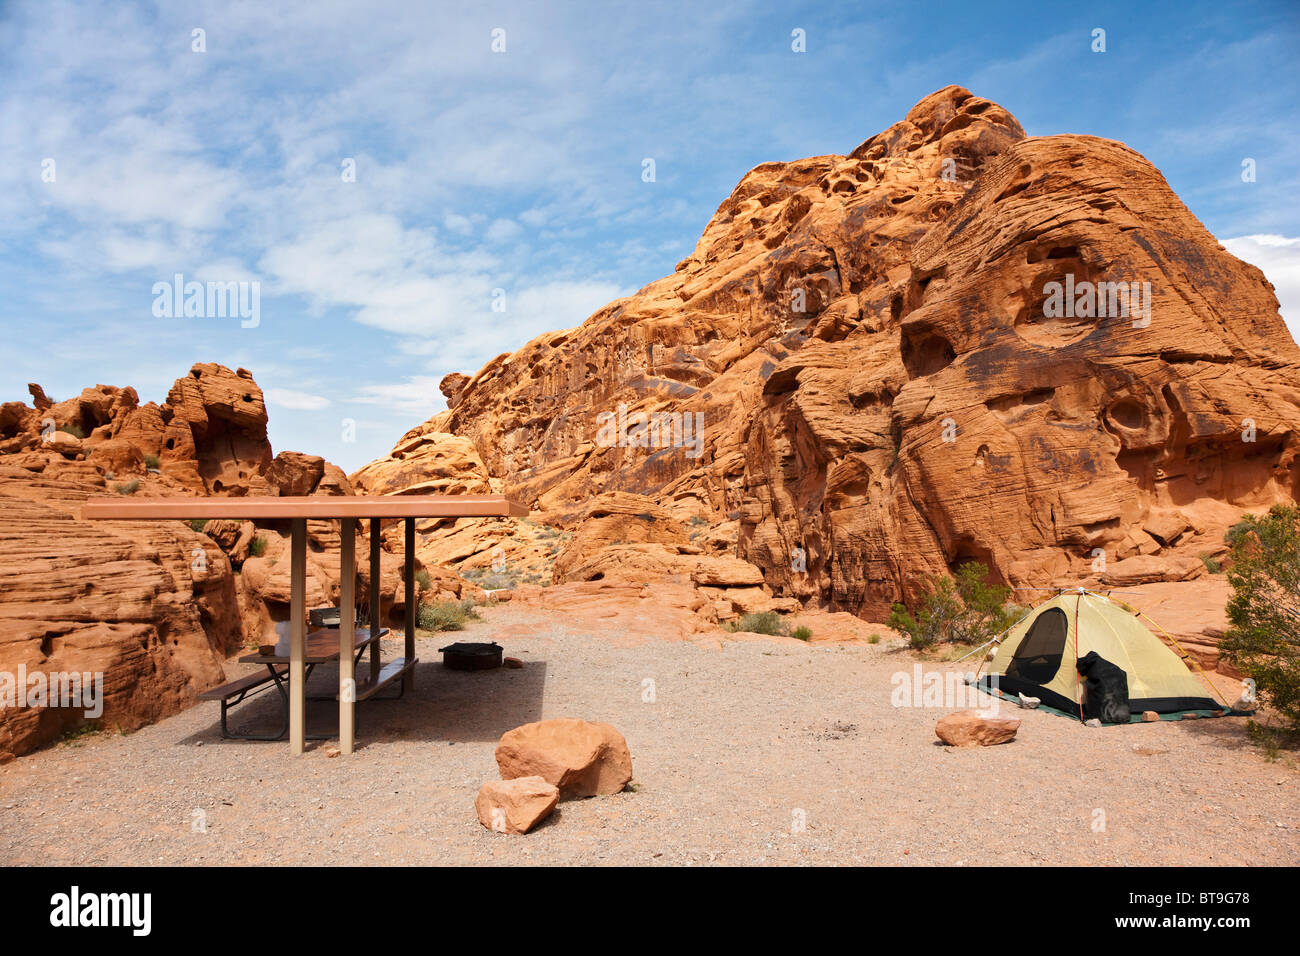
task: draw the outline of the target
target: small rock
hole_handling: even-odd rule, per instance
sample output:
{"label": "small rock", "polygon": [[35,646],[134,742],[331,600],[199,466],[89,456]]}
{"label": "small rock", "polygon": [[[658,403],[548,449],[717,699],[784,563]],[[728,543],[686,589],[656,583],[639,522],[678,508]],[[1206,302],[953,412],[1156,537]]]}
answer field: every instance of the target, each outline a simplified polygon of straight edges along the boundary
{"label": "small rock", "polygon": [[325,749],[325,756],[328,758],[334,758],[340,756],[341,752],[338,748],[331,747]]}
{"label": "small rock", "polygon": [[525,665],[520,658],[514,657],[503,657],[503,664],[506,668],[513,669],[520,669]]}
{"label": "small rock", "polygon": [[1017,719],[984,717],[973,711],[968,710],[947,715],[940,719],[935,728],[936,735],[946,744],[957,747],[990,746],[1009,742],[1014,739],[1021,721]]}
{"label": "small rock", "polygon": [[1160,718],[1158,713],[1153,711],[1144,711],[1142,714],[1142,720],[1145,722],[1158,722]]}
{"label": "small rock", "polygon": [[483,826],[496,832],[525,834],[549,815],[558,803],[560,790],[539,776],[526,776],[513,779],[487,782],[481,788],[475,802],[476,813]]}
{"label": "small rock", "polygon": [[1097,718],[1092,718],[1084,722],[1084,726],[1096,728],[1100,728],[1102,725],[1101,721]]}

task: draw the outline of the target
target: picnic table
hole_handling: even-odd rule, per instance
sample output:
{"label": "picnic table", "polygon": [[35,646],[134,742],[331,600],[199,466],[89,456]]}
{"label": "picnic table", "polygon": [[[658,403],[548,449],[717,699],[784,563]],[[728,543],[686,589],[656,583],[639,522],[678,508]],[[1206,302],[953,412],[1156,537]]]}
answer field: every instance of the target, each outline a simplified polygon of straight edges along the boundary
{"label": "picnic table", "polygon": [[[267,673],[254,672],[200,693],[199,700],[220,702],[221,735],[228,739],[263,740],[279,740],[288,735],[290,728],[290,699],[286,678],[292,660],[290,639],[286,634],[266,653],[247,654],[239,658],[239,663],[255,663],[265,665]],[[274,686],[281,699],[282,726],[275,734],[240,733],[230,730],[228,723],[229,708],[266,689]],[[304,657],[304,682],[309,681],[316,664],[339,660],[342,649],[337,630],[318,630],[307,632]],[[389,632],[386,627],[375,632],[368,628],[357,628],[355,632],[353,667],[358,663],[363,652]],[[306,739],[319,740],[333,738],[331,734],[317,735],[308,734]],[[326,697],[308,695],[309,699],[335,699],[333,694]]]}
{"label": "picnic table", "polygon": [[[261,680],[283,681],[282,667],[287,663],[290,752],[296,755],[305,752],[306,702],[305,685],[309,666],[337,658],[339,665],[339,750],[346,754],[354,751],[355,704],[400,679],[404,690],[414,686],[416,606],[414,564],[416,518],[526,516],[527,508],[500,495],[374,495],[370,496],[253,496],[238,498],[177,497],[165,498],[98,497],[89,499],[82,508],[82,518],[108,520],[232,519],[289,523],[291,538],[291,593],[288,647],[278,645],[271,661],[261,654],[240,658],[266,664],[271,674]],[[308,638],[306,623],[307,520],[340,520],[340,624],[337,631],[316,631]],[[381,661],[379,639],[382,634],[379,588],[381,521],[404,521],[405,655],[385,665]],[[356,626],[356,571],[355,538],[358,521],[369,520],[371,601],[368,627],[361,636]],[[356,685],[354,654],[342,650],[361,646],[371,650],[366,682]]]}

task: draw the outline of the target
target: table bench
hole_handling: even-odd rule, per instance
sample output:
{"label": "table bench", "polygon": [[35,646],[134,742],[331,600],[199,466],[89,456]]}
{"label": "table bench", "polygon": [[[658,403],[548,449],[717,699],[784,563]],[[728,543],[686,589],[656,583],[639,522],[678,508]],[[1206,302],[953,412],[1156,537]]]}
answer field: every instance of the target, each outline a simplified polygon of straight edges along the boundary
{"label": "table bench", "polygon": [[[281,639],[272,654],[248,654],[238,659],[240,663],[263,663],[267,669],[264,673],[255,672],[198,694],[198,700],[218,700],[221,704],[220,724],[222,737],[228,739],[259,740],[281,740],[288,734],[290,721],[290,699],[285,687],[292,651],[287,638]],[[230,731],[228,724],[229,709],[255,695],[273,684],[282,695],[283,724],[275,734],[247,734]],[[324,628],[309,632],[304,643],[305,681],[318,664],[339,659],[339,629]],[[358,628],[354,631],[354,667],[366,649],[389,632],[389,628],[381,628],[373,638],[370,629]],[[393,679],[385,679],[381,669],[382,684],[362,697],[358,688],[358,700],[367,699]],[[313,735],[308,739],[331,739],[331,735]],[[337,696],[319,696],[311,699],[330,700]]]}
{"label": "table bench", "polygon": [[[405,676],[408,671],[412,671],[418,662],[418,657],[408,660],[404,658],[398,658],[384,664],[373,677],[368,677],[365,682],[357,685],[356,689],[355,702],[359,702],[373,697],[386,687]],[[393,699],[400,698],[406,689],[403,683],[397,695]]]}
{"label": "table bench", "polygon": [[220,721],[222,738],[231,739],[262,739],[275,740],[282,739],[288,728],[288,714],[286,709],[284,726],[276,736],[232,734],[229,730],[227,721],[229,709],[245,700],[250,694],[254,696],[274,681],[282,680],[288,670],[286,666],[269,670],[265,673],[256,672],[198,694],[198,700],[205,701],[219,700],[221,704]]}

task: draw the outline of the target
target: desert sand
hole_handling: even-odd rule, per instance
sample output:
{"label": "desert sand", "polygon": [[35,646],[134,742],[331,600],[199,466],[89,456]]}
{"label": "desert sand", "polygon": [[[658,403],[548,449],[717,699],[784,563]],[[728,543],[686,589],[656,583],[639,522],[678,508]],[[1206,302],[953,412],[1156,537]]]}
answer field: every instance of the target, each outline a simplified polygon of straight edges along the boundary
{"label": "desert sand", "polygon": [[[359,749],[350,757],[331,758],[327,741],[294,760],[286,744],[225,741],[218,736],[217,704],[201,704],[127,735],[99,734],[61,743],[0,767],[0,864],[734,864],[1056,865],[1061,864],[1300,864],[1300,778],[1292,756],[1270,763],[1245,738],[1244,720],[1228,718],[1089,729],[1053,714],[1002,707],[1024,721],[1012,744],[963,750],[942,746],[933,733],[937,719],[954,708],[892,707],[893,674],[911,671],[919,659],[888,631],[880,642],[799,641],[750,635],[657,641],[618,616],[600,621],[508,603],[490,608],[464,632],[420,638],[416,689],[404,699],[359,705]],[[526,837],[493,833],[478,823],[473,806],[480,784],[498,775],[492,752],[502,732],[529,721],[563,715],[611,722],[625,735],[633,757],[633,787],[617,795],[563,802],[551,817]],[[526,666],[474,673],[444,670],[436,649],[455,640],[497,640]],[[274,701],[265,696],[233,712],[236,727],[273,721]],[[313,729],[332,726],[334,705],[317,702],[310,711]],[[330,671],[312,679],[327,688]]]}

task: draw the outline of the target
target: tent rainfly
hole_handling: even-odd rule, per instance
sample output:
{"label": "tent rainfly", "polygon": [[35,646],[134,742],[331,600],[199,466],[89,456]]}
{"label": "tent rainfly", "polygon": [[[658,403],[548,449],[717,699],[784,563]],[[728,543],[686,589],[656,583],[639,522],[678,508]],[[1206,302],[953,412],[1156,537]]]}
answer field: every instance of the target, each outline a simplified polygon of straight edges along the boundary
{"label": "tent rainfly", "polygon": [[1084,679],[1077,672],[1077,661],[1092,652],[1123,670],[1127,676],[1130,711],[1136,721],[1144,710],[1166,715],[1194,712],[1225,712],[1225,706],[1213,700],[1180,657],[1145,626],[1134,612],[1100,594],[1080,589],[1064,592],[1034,609],[1006,633],[978,686],[998,696],[1038,697],[1045,706],[1082,720]]}

